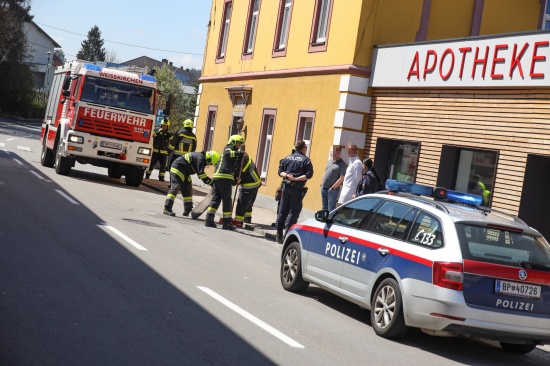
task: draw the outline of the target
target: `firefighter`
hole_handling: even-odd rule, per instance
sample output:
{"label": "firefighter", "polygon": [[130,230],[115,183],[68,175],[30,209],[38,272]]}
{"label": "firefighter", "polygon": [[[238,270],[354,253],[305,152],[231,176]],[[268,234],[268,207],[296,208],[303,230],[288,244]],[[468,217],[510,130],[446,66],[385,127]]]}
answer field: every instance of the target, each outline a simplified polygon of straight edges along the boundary
{"label": "firefighter", "polygon": [[212,185],[212,179],[205,174],[204,170],[206,166],[216,165],[219,160],[219,154],[215,151],[209,151],[205,152],[191,152],[179,157],[174,161],[170,170],[170,186],[165,203],[163,215],[176,216],[172,209],[173,205],[179,189],[181,189],[184,205],[184,209],[183,216],[188,216],[193,209],[191,176],[195,174],[206,184]]}
{"label": "firefighter", "polygon": [[239,183],[240,179],[235,177],[237,176],[242,158],[248,156],[244,152],[240,150],[240,146],[244,143],[244,139],[239,135],[232,135],[224,149],[217,166],[213,175],[213,194],[211,203],[207,210],[205,226],[210,227],[217,227],[214,220],[216,212],[221,202],[223,211],[223,225],[222,229],[229,230],[235,230],[236,228],[232,223],[232,186]]}
{"label": "firefighter", "polygon": [[165,117],[161,123],[161,127],[153,132],[153,152],[150,166],[146,172],[146,179],[149,179],[151,174],[154,168],[158,161],[160,163],[159,176],[159,181],[164,181],[165,174],[168,156],[168,148],[170,140],[173,136],[173,134],[169,128],[170,123],[166,117]]}
{"label": "firefighter", "polygon": [[[246,156],[243,161],[240,177],[240,187],[233,224],[238,227],[242,227],[244,223],[251,223],[252,210],[261,182],[259,174],[254,163],[250,157]],[[243,149],[244,145],[241,148]]]}
{"label": "firefighter", "polygon": [[192,130],[193,128],[193,121],[187,118],[183,123],[183,127],[174,135],[169,145],[169,149],[173,151],[173,153],[170,166],[177,158],[187,153],[195,152],[197,143],[196,137]]}

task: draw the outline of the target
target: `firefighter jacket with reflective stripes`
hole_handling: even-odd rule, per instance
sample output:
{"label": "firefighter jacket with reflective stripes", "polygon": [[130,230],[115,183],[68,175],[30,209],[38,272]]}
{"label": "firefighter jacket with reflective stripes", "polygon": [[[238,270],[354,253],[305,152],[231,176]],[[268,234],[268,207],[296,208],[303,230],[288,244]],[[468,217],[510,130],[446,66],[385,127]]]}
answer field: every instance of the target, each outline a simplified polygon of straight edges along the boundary
{"label": "firefighter jacket with reflective stripes", "polygon": [[261,180],[255,165],[248,155],[244,160],[241,172],[241,179],[240,183],[243,189],[251,189],[258,188],[261,184]]}
{"label": "firefighter jacket with reflective stripes", "polygon": [[174,136],[170,142],[169,148],[174,151],[174,154],[181,155],[192,152],[195,152],[197,143],[196,137],[191,128],[181,128]]}
{"label": "firefighter jacket with reflective stripes", "polygon": [[180,177],[184,182],[187,176],[188,177],[196,173],[200,179],[206,184],[211,185],[212,179],[205,174],[204,170],[206,166],[206,157],[204,152],[192,152],[186,154],[179,157],[173,162],[171,166],[170,173],[174,174]]}
{"label": "firefighter jacket with reflective stripes", "polygon": [[167,156],[170,140],[173,136],[173,133],[169,129],[163,130],[162,126],[153,132],[153,152],[162,154]]}
{"label": "firefighter jacket with reflective stripes", "polygon": [[238,171],[243,152],[228,144],[225,147],[221,155],[220,159],[215,168],[213,176],[213,180],[220,179],[227,179],[233,182],[235,181],[235,176],[238,175]]}

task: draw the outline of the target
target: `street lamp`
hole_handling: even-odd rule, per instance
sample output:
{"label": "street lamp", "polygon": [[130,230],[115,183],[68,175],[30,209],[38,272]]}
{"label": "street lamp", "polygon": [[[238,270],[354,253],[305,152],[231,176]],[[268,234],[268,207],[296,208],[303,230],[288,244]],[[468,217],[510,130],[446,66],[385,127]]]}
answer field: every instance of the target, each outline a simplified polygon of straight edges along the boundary
{"label": "street lamp", "polygon": [[46,51],[47,57],[46,69],[45,76],[44,84],[45,86],[45,91],[47,91],[48,87],[48,83],[49,65],[51,53],[49,50],[47,53]]}

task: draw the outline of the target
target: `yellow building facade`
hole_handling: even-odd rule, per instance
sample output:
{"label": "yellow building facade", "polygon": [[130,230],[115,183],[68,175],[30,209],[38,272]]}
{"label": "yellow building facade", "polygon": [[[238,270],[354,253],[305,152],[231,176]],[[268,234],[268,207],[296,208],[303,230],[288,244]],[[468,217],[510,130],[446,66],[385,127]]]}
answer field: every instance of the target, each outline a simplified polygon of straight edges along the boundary
{"label": "yellow building facade", "polygon": [[[412,44],[456,38],[487,36],[498,33],[533,31],[540,29],[545,21],[545,1],[534,0],[234,0],[213,0],[195,118],[198,149],[222,150],[231,134],[239,133],[246,139],[246,150],[256,163],[262,176],[262,184],[256,204],[275,210],[274,194],[281,181],[277,173],[279,160],[288,155],[296,140],[305,140],[316,172],[307,185],[310,189],[304,200],[304,210],[310,213],[321,208],[321,200],[319,187],[332,145],[346,146],[351,143],[359,147],[360,157],[375,157],[378,134],[383,132],[384,121],[376,118],[376,97],[386,89],[372,87],[374,56],[379,45]],[[434,183],[432,178],[424,178],[421,172],[413,177],[414,181]],[[389,138],[396,139],[400,132],[395,130]],[[435,162],[426,167],[437,170]],[[432,160],[439,162],[439,156],[431,156]],[[399,92],[394,87],[392,95]]]}

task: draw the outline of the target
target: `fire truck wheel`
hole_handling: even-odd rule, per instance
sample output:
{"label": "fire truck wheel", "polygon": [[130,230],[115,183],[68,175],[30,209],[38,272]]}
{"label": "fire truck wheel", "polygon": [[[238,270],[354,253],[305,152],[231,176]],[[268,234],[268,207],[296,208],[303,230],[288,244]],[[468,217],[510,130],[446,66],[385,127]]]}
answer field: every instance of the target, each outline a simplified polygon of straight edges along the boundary
{"label": "fire truck wheel", "polygon": [[111,178],[120,179],[122,176],[122,169],[119,167],[109,167],[108,170],[108,176]]}
{"label": "fire truck wheel", "polygon": [[70,172],[72,167],[72,162],[70,158],[64,157],[61,156],[60,151],[62,148],[62,146],[59,146],[55,157],[55,170],[57,174],[62,175],[69,175]]}
{"label": "fire truck wheel", "polygon": [[44,137],[41,155],[41,165],[50,168],[54,166],[54,155],[53,151],[47,148],[46,143],[46,137]]}
{"label": "fire truck wheel", "polygon": [[125,175],[126,185],[135,187],[139,187],[143,179],[144,174],[144,170],[137,168],[129,168],[126,173]]}

